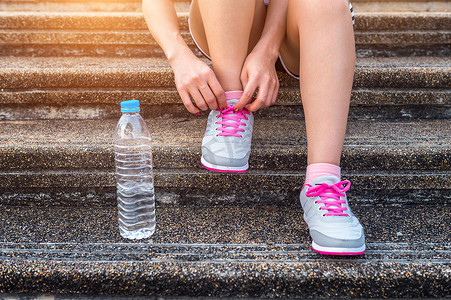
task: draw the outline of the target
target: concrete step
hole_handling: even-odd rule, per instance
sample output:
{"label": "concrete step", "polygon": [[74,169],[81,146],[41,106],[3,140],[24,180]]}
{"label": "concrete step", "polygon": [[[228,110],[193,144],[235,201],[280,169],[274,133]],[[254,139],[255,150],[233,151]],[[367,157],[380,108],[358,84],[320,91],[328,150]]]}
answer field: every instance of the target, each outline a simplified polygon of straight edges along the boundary
{"label": "concrete step", "polygon": [[406,1],[402,0],[398,1],[373,1],[361,0],[357,1],[353,0],[352,4],[355,10],[355,11],[366,12],[391,12],[389,13],[398,12],[451,12],[451,3],[448,1],[418,1],[414,0]]}
{"label": "concrete step", "polygon": [[[0,55],[24,55],[47,56],[81,55],[98,56],[162,56],[162,52],[152,37],[146,26],[142,13],[72,12],[13,12],[5,11],[0,13]],[[413,12],[409,13],[356,13],[355,37],[358,56],[408,56],[433,55],[450,56],[451,32],[449,28],[451,13],[443,12]],[[196,48],[187,28],[188,13],[179,13],[179,22],[185,39],[191,48]]]}
{"label": "concrete step", "polygon": [[[80,12],[84,12],[88,11],[93,12],[142,12],[142,0],[97,0],[93,1],[79,0],[67,0],[63,1],[47,0],[4,0],[0,2],[0,11],[59,11]],[[180,0],[174,0],[174,5],[177,11],[185,12],[189,11],[190,1]],[[434,5],[430,5],[429,8],[438,8],[443,9],[443,7],[438,4]]]}
{"label": "concrete step", "polygon": [[[135,98],[141,100],[144,111],[153,117],[165,116],[189,117],[181,102],[173,82],[173,74],[165,58],[49,57],[0,57],[0,102],[2,106],[0,113],[1,120],[47,119],[100,119],[117,117],[117,106],[121,100]],[[450,67],[448,58],[432,57],[412,57],[408,58],[358,58],[351,102],[351,119],[357,120],[376,119],[449,119],[451,114],[450,109]],[[279,73],[281,87],[275,107],[259,111],[260,115],[271,117],[287,117],[299,119],[302,115],[299,82],[285,74]]]}
{"label": "concrete step", "polygon": [[[0,11],[72,11],[76,12],[79,11],[83,12],[87,11],[122,12],[142,12],[141,0],[98,0],[94,1],[78,0],[55,1],[53,0],[4,0],[0,2]],[[430,1],[416,0],[388,0],[379,1],[355,0],[351,2],[357,11],[402,12],[440,11],[451,11],[451,4],[445,0]],[[190,1],[175,1],[175,6],[178,11],[188,11]]]}
{"label": "concrete step", "polygon": [[117,231],[117,211],[114,206],[101,208],[53,207],[17,207],[0,205],[0,237],[0,293],[92,295],[107,297],[120,296],[155,296],[297,298],[317,297],[338,298],[350,297],[363,298],[447,297],[450,293],[451,244],[449,235],[450,207],[445,205],[354,205],[353,210],[365,228],[368,249],[364,255],[357,257],[328,257],[317,254],[310,249],[310,239],[306,225],[302,220],[302,211],[299,204],[293,207],[272,207],[260,206],[244,207],[214,206],[210,207],[157,205],[157,229],[150,241],[133,242],[122,239]]}
{"label": "concrete step", "polygon": [[[211,194],[215,194],[225,202],[273,202],[279,204],[295,198],[303,183],[306,164],[306,144],[304,122],[298,120],[256,119],[249,172],[239,175],[218,173],[207,171],[200,166],[200,145],[206,121],[204,116],[187,119],[176,119],[156,118],[147,120],[153,136],[153,149],[156,186],[160,193],[162,202],[211,202]],[[37,203],[46,202],[52,193],[67,191],[70,197],[65,200],[66,196],[60,198],[61,203],[81,201],[86,189],[95,190],[83,205],[96,205],[113,200],[115,183],[112,138],[116,120],[105,120],[101,122],[94,120],[66,121],[46,121],[0,122],[0,183],[2,194],[0,203],[19,204],[26,200]],[[343,177],[352,180],[355,191],[361,191],[358,197],[365,201],[367,191],[381,194],[381,202],[392,201],[410,202],[437,201],[447,203],[451,200],[450,143],[450,120],[390,123],[384,122],[349,122],[342,158]],[[401,196],[390,198],[401,191]],[[260,198],[251,196],[265,194]]]}

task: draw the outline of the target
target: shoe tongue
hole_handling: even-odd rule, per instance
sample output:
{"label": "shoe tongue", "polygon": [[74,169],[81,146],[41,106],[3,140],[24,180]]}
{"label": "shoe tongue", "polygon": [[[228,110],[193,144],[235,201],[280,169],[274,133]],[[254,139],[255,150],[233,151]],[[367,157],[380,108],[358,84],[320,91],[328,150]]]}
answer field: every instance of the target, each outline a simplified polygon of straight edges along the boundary
{"label": "shoe tongue", "polygon": [[227,100],[227,105],[229,106],[233,106],[237,104],[238,103],[238,99],[230,99],[232,100]]}
{"label": "shoe tongue", "polygon": [[321,185],[321,184],[325,183],[329,185],[333,185],[339,182],[341,180],[337,177],[332,175],[323,175],[325,176],[320,176],[311,181],[310,184],[312,187],[316,185],[317,184]]}

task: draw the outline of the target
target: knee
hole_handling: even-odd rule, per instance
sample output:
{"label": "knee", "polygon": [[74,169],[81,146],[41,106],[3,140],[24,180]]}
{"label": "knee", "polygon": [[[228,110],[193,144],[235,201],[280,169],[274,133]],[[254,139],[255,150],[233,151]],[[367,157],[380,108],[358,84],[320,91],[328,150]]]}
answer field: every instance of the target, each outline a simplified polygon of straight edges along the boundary
{"label": "knee", "polygon": [[294,3],[300,14],[305,16],[307,15],[312,17],[313,15],[316,19],[320,18],[321,19],[325,18],[326,19],[332,20],[336,18],[340,19],[350,14],[349,5],[348,0],[289,0]]}

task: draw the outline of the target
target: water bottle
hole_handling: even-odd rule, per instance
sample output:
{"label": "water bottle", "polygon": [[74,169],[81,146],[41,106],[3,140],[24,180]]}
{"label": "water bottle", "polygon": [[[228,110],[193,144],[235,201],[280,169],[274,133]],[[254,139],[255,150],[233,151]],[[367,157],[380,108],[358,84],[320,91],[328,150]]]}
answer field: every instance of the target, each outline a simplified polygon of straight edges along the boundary
{"label": "water bottle", "polygon": [[130,239],[141,239],[150,237],[154,233],[156,224],[155,213],[155,201],[152,162],[151,139],[150,133],[146,123],[139,113],[140,109],[140,105],[139,100],[130,100],[121,102],[121,109],[122,115],[116,127],[114,138],[114,142],[117,188],[118,211],[119,221],[119,230],[122,237]]}

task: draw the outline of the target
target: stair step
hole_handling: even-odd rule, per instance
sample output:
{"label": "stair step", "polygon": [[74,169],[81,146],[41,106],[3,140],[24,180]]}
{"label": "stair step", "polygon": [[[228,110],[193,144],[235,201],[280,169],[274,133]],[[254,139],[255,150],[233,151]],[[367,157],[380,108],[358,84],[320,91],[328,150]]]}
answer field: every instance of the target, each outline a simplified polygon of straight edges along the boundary
{"label": "stair step", "polygon": [[[73,1],[56,1],[48,0],[44,1],[34,0],[28,0],[24,1],[16,0],[5,0],[0,2],[0,11],[68,11],[79,12],[93,11],[116,12],[142,12],[142,1],[138,0],[124,0],[104,1],[100,0],[92,1],[85,1],[81,0]],[[442,11],[451,11],[451,4],[445,0],[430,1],[418,0],[391,0],[375,1],[355,0],[351,2],[356,11],[402,12]],[[189,11],[189,1],[174,1],[175,8],[179,11]]]}
{"label": "stair step", "polygon": [[317,254],[310,249],[310,239],[306,225],[301,221],[302,211],[299,204],[295,207],[238,207],[220,206],[208,207],[157,205],[157,229],[150,241],[133,242],[122,239],[117,231],[117,211],[115,207],[96,208],[54,207],[22,207],[0,206],[1,233],[0,252],[0,293],[41,293],[105,295],[135,295],[217,297],[330,297],[334,298],[349,297],[365,298],[370,297],[446,297],[449,293],[449,270],[451,247],[448,232],[450,207],[441,205],[357,205],[352,208],[366,229],[367,252],[360,257],[336,257]]}
{"label": "stair step", "polygon": [[[4,0],[0,2],[0,11],[53,11],[76,12],[142,12],[142,0],[103,0],[87,1],[79,0],[73,1],[69,0],[61,1],[47,0],[43,1],[39,0],[26,0],[22,1],[18,0]],[[189,11],[190,1],[179,1],[174,1],[174,6],[177,11],[185,12]],[[442,5],[438,4],[427,6],[431,9],[437,8],[438,9],[443,9]]]}
{"label": "stair step", "polygon": [[[160,58],[55,57],[1,57],[0,62],[0,102],[3,108],[0,116],[1,120],[46,119],[100,119],[117,117],[117,106],[120,101],[133,98],[141,100],[144,112],[152,117],[163,116],[188,117],[187,113],[174,86],[173,74],[166,59]],[[351,119],[409,119],[426,118],[449,119],[451,115],[450,100],[450,68],[448,59],[440,57],[412,57],[408,58],[358,58],[351,102]],[[298,81],[283,73],[279,73],[281,87],[276,105],[258,113],[264,116],[302,118],[301,100]]]}
{"label": "stair step", "polygon": [[451,12],[451,3],[448,1],[421,1],[413,0],[407,1],[403,0],[397,1],[355,1],[351,1],[355,11],[366,12],[391,12],[389,13],[398,12]]}
{"label": "stair step", "polygon": [[[129,58],[65,57],[2,57],[0,61],[0,89],[4,92],[31,89],[119,88],[136,89],[161,88],[174,88],[174,81],[172,72],[166,58]],[[417,89],[448,89],[451,85],[449,59],[438,57],[400,57],[396,58],[361,58],[357,60],[354,88],[399,88],[412,90]],[[280,74],[281,88],[299,88],[299,82],[286,74]]]}
{"label": "stair step", "polygon": [[[142,13],[70,12],[6,12],[0,12],[0,55],[30,55],[49,56],[66,55],[115,56],[162,56],[162,52],[148,30]],[[417,12],[413,13],[356,13],[355,39],[359,56],[380,55],[391,56],[398,54],[405,55],[451,55],[449,48],[451,32],[449,28],[451,13],[441,12]],[[179,13],[179,22],[185,39],[190,47],[195,49],[195,45],[188,31],[188,13]]]}
{"label": "stair step", "polygon": [[[0,103],[4,101],[0,115],[0,121],[46,120],[59,119],[72,120],[95,119],[99,120],[117,118],[118,104],[121,100],[132,99],[142,99],[142,111],[149,118],[171,117],[178,118],[189,118],[190,114],[183,105],[176,90],[141,90],[135,89],[105,90],[99,89],[83,90],[72,89],[68,90],[44,90],[0,92]],[[451,119],[451,107],[448,103],[450,94],[449,90],[437,90],[423,89],[413,90],[373,89],[354,89],[352,93],[351,105],[348,120],[401,121]],[[292,89],[280,89],[277,103],[269,108],[259,110],[255,115],[260,118],[304,119],[304,115],[300,100],[299,91]],[[114,102],[117,104],[105,104],[105,102]],[[87,103],[77,103],[83,100]]]}
{"label": "stair step", "polygon": [[[304,171],[264,171],[252,170],[240,175],[219,174],[200,170],[174,169],[168,170],[155,170],[156,202],[182,205],[204,205],[229,204],[238,206],[255,205],[268,205],[281,206],[292,205],[299,200],[299,193],[305,180]],[[105,170],[47,170],[43,171],[0,171],[0,204],[15,205],[34,205],[95,207],[116,204],[116,184],[114,171]],[[353,203],[366,204],[406,204],[414,205],[435,204],[448,205],[451,201],[451,175],[449,171],[388,171],[384,170],[356,171],[343,170],[342,179],[352,181],[352,189],[347,196]]]}
{"label": "stair step", "polygon": [[[299,197],[306,165],[306,140],[298,81],[279,72],[281,85],[277,105],[257,112],[249,172],[242,174],[226,174],[207,171],[200,164],[200,148],[207,112],[198,117],[186,112],[174,86],[172,70],[149,32],[142,16],[140,0],[5,0],[0,3],[0,193],[0,299],[6,294],[34,294],[177,297],[314,297],[353,298],[446,297],[450,295],[451,242],[449,235],[451,192],[451,167],[450,36],[451,3],[447,1],[353,1],[357,19],[355,27],[358,59],[351,102],[350,120],[342,157],[343,179],[351,179],[352,187],[348,194],[353,211],[365,227],[368,251],[360,257],[328,257],[312,252],[307,226],[303,223]],[[152,133],[157,207],[157,231],[150,240],[135,242],[122,239],[118,233],[112,133],[119,116],[118,102],[132,98],[139,99]],[[187,29],[189,0],[175,2],[184,38],[200,57]],[[414,56],[389,58],[383,56]]]}
{"label": "stair step", "polygon": [[[142,13],[132,13],[84,12],[29,12],[17,11],[19,12],[0,11],[0,29],[21,30],[49,30],[60,31],[69,30],[104,31],[122,31],[126,32],[143,31],[149,31]],[[354,27],[355,31],[375,31],[379,30],[392,32],[401,31],[430,30],[450,31],[449,24],[451,13],[443,12],[395,13],[378,13],[365,12],[361,13],[356,13],[356,23]],[[185,32],[188,31],[188,21],[189,13],[183,12],[178,12],[178,17],[180,25],[180,29]]]}
{"label": "stair step", "polygon": [[[97,120],[50,120],[48,121],[9,121],[0,122],[0,130],[2,170],[91,169],[100,170],[113,169],[114,165],[112,143],[112,136],[117,120],[105,120],[101,122]],[[449,160],[451,137],[449,129],[451,125],[451,120],[433,120],[429,121],[395,122],[349,121],[342,165],[345,170],[450,170]],[[304,120],[256,119],[253,137],[253,151],[251,160],[252,170],[301,170],[305,168],[306,142]],[[200,146],[205,128],[206,116],[187,119],[161,118],[147,120],[153,136],[154,158],[154,166],[158,169],[199,169]]]}
{"label": "stair step", "polygon": [[[225,201],[244,199],[255,203],[256,199],[247,198],[242,194],[268,192],[267,198],[273,198],[278,203],[297,197],[295,192],[302,186],[306,164],[306,145],[304,121],[296,120],[256,119],[249,172],[240,175],[217,173],[204,170],[200,164],[200,145],[206,121],[204,116],[187,119],[174,119],[156,118],[147,120],[153,135],[153,164],[156,172],[155,185],[170,198],[191,201],[185,194],[202,190],[203,196],[199,196],[199,201],[210,201],[208,194],[221,191]],[[84,120],[76,121],[53,120],[45,121],[0,122],[0,160],[2,167],[0,174],[0,184],[3,192],[8,191],[8,195],[0,197],[1,203],[21,202],[23,197],[17,195],[21,190],[32,189],[38,194],[50,190],[79,190],[97,188],[109,188],[108,193],[114,192],[115,180],[112,135],[117,120]],[[355,189],[365,191],[386,191],[384,198],[393,191],[406,190],[407,202],[424,200],[407,193],[428,190],[440,190],[442,194],[429,196],[431,202],[439,199],[446,202],[451,200],[451,192],[450,149],[451,138],[449,129],[451,121],[436,120],[432,121],[400,122],[394,123],[361,121],[349,122],[341,163],[344,176],[352,181]],[[91,197],[91,204],[97,203],[97,197]],[[35,202],[42,201],[36,197]]]}

